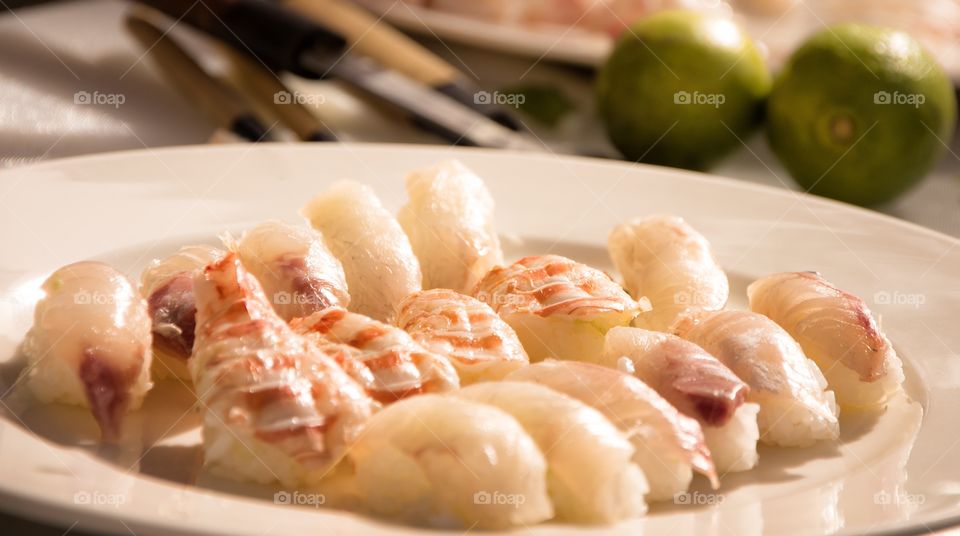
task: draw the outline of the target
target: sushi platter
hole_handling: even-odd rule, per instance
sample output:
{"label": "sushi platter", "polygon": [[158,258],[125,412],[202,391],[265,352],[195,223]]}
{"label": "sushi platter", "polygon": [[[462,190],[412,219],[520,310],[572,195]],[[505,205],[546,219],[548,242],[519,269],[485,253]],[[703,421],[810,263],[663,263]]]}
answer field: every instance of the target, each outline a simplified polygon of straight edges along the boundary
{"label": "sushi platter", "polygon": [[955,461],[954,409],[960,401],[959,332],[952,328],[952,312],[960,309],[960,252],[956,240],[860,208],[712,176],[635,164],[471,149],[342,144],[335,146],[256,146],[177,148],[69,159],[0,173],[0,228],[9,251],[0,268],[0,502],[6,510],[66,527],[79,520],[98,530],[172,534],[348,533],[403,534],[521,529],[536,534],[572,534],[599,529],[613,533],[784,534],[918,532],[960,523],[960,463]]}

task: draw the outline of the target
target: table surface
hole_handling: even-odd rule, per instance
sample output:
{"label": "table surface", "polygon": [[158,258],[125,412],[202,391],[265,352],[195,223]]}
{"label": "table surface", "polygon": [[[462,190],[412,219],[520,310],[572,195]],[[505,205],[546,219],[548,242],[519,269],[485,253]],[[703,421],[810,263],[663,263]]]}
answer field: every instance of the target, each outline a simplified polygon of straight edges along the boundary
{"label": "table surface", "polygon": [[[207,143],[215,130],[185,101],[161,80],[150,61],[121,27],[126,4],[118,1],[79,1],[38,6],[0,15],[0,167],[11,167],[56,158],[100,152]],[[592,74],[583,70],[525,58],[504,56],[434,39],[423,42],[474,78],[478,86],[491,91],[514,86],[547,86],[560,89],[577,109],[555,129],[546,129],[530,119],[524,122],[557,153],[611,154],[611,149],[593,113]],[[440,143],[444,141],[391,121],[333,82],[317,82],[290,78],[286,80],[293,90],[322,94],[325,98],[313,102],[321,119],[347,141]],[[960,238],[960,150],[955,142],[938,166],[923,183],[896,202],[879,209],[883,212]],[[712,171],[718,174],[767,185],[796,189],[785,170],[776,161],[759,133]],[[65,535],[64,528],[48,527],[0,513],[0,534]],[[74,95],[81,91],[124,96],[122,105],[75,105]],[[202,51],[204,65],[214,70],[222,69],[211,49],[198,40],[188,40],[193,50]],[[83,533],[79,524],[67,530],[69,534]]]}
{"label": "table surface", "polygon": [[[99,152],[208,142],[213,130],[203,117],[160,79],[150,60],[122,29],[123,1],[80,1],[43,5],[0,16],[0,124],[0,165],[11,166],[46,159]],[[519,85],[545,85],[560,89],[579,109],[555,130],[545,129],[530,119],[525,122],[558,152],[611,152],[593,112],[591,73],[527,58],[504,56],[433,39],[426,44],[477,81],[478,85],[490,90]],[[323,93],[325,102],[314,104],[321,119],[347,140],[385,142],[439,143],[443,141],[387,119],[332,82],[287,80],[295,90]],[[960,237],[960,149],[955,142],[938,166],[923,183],[896,202],[881,208],[882,212]],[[719,174],[774,186],[795,188],[792,181],[767,148],[763,135],[757,134],[742,148],[712,171]],[[74,94],[79,91],[124,95],[124,103],[117,107],[106,105],[74,105]],[[213,54],[204,55],[204,64],[215,70],[222,68]],[[189,40],[194,51],[209,52],[202,42]]]}

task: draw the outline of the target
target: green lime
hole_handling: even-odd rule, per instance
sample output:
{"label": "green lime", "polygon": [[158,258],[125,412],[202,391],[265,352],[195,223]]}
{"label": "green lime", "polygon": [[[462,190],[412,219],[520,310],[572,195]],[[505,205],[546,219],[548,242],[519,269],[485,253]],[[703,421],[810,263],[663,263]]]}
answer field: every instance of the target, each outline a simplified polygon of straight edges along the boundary
{"label": "green lime", "polygon": [[813,193],[865,206],[892,200],[922,178],[940,157],[954,130],[956,118],[956,103],[952,85],[936,62],[913,38],[902,32],[857,24],[845,24],[825,29],[812,37],[795,52],[778,75],[768,102],[768,136],[771,147],[798,184]]}
{"label": "green lime", "polygon": [[751,39],[732,21],[692,11],[671,10],[660,12],[640,20],[623,33],[599,74],[597,86],[599,112],[612,142],[628,159],[692,169],[704,169],[738,146],[757,124],[761,116],[763,101],[770,89],[771,79],[762,57]]}

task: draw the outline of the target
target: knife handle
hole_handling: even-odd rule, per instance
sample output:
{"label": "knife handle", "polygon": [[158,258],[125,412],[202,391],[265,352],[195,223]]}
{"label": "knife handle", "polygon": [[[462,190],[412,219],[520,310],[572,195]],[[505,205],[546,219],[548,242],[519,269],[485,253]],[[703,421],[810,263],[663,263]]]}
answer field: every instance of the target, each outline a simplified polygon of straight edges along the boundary
{"label": "knife handle", "polygon": [[230,66],[232,77],[241,88],[246,95],[266,109],[271,110],[274,115],[303,141],[336,141],[336,137],[316,115],[314,110],[310,109],[298,99],[299,95],[284,84],[275,73],[265,68],[247,54],[243,54],[224,44],[217,43],[217,48],[222,51]]}
{"label": "knife handle", "polygon": [[304,77],[317,77],[317,73],[303,67],[300,60],[302,53],[308,49],[322,48],[332,54],[338,54],[346,48],[346,41],[340,36],[304,18],[297,13],[276,3],[264,0],[206,0],[199,2],[192,0],[136,0],[166,14],[174,19],[181,20],[202,31],[220,39],[237,49],[252,55],[272,70],[285,70]]}
{"label": "knife handle", "polygon": [[464,75],[448,63],[387,23],[347,0],[283,0],[284,4],[303,16],[340,34],[350,43],[353,52],[373,58],[380,63],[432,87],[453,83]]}

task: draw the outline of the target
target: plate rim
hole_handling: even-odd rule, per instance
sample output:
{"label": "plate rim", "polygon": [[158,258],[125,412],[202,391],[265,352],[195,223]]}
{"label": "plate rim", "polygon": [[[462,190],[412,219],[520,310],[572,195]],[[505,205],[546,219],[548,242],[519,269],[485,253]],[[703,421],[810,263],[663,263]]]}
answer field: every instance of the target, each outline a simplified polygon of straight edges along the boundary
{"label": "plate rim", "polygon": [[627,167],[669,175],[679,175],[703,183],[720,181],[727,186],[767,193],[782,197],[799,197],[809,202],[846,209],[851,209],[863,215],[906,227],[934,238],[960,245],[960,237],[955,237],[940,231],[872,209],[802,191],[748,181],[733,176],[632,161],[571,154],[528,152],[517,150],[438,144],[364,142],[343,142],[325,143],[294,141],[288,142],[253,144],[190,144],[108,151],[49,159],[0,170],[0,182],[10,180],[10,176],[18,173],[86,162],[144,155],[161,156],[155,153],[222,152],[244,152],[264,150],[298,151],[315,150],[325,151],[343,148],[376,151],[461,151],[480,154],[501,155],[526,159],[572,160],[604,166]]}

